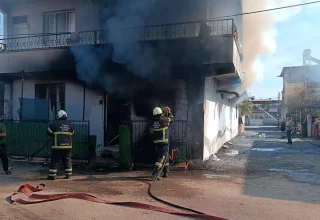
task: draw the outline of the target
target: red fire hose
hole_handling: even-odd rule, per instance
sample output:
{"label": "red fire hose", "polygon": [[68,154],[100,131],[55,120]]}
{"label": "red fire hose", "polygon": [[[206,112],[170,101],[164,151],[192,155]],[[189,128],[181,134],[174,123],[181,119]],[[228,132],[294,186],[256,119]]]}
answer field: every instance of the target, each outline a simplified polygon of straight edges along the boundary
{"label": "red fire hose", "polygon": [[[83,193],[65,193],[45,195],[34,193],[42,191],[45,187],[45,184],[42,183],[35,187],[29,184],[24,184],[20,186],[16,192],[12,193],[11,197],[11,201],[20,204],[24,205],[42,203],[66,199],[77,199],[99,203],[116,205],[142,209],[159,212],[188,217],[190,217],[208,220],[227,220],[227,219],[205,214],[200,214],[184,211],[179,211],[146,204],[137,202],[116,202],[102,199],[89,194]],[[28,199],[17,198],[15,197],[19,195],[25,195]]]}

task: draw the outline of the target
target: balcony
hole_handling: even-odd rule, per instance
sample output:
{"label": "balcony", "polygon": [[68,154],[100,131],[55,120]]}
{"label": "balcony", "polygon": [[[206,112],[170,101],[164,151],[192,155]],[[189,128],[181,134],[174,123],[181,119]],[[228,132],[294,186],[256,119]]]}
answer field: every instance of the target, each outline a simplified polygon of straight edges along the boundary
{"label": "balcony", "polygon": [[[179,65],[200,64],[208,68],[208,75],[216,75],[217,79],[240,78],[241,68],[241,62],[243,58],[242,51],[242,47],[238,37],[238,33],[235,25],[233,19],[225,19],[223,20],[201,21],[182,23],[136,27],[121,30],[116,34],[120,34],[122,40],[141,43],[142,47],[159,44],[165,41],[167,45],[167,49],[166,54],[171,54],[172,63]],[[9,72],[14,71],[3,58],[10,58],[10,60],[15,60],[15,68],[25,69],[21,63],[26,62],[26,58],[25,53],[11,53],[14,52],[28,52],[28,56],[31,61],[28,66],[37,61],[46,58],[52,60],[57,55],[61,53],[66,53],[68,46],[73,45],[79,46],[84,45],[112,44],[108,38],[109,34],[108,30],[97,30],[75,33],[43,34],[10,38],[0,39],[0,72]],[[48,65],[48,61],[37,65],[40,69]],[[180,59],[183,55],[184,59]]]}

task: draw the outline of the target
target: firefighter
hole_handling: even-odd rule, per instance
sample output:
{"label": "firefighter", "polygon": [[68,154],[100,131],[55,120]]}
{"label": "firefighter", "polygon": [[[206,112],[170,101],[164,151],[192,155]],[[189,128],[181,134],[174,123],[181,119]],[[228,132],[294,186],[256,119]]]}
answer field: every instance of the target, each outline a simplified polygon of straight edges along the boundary
{"label": "firefighter", "polygon": [[159,172],[164,164],[164,174],[162,177],[166,178],[168,177],[169,169],[169,159],[168,155],[169,151],[169,127],[170,125],[173,121],[173,116],[169,107],[167,107],[163,112],[161,108],[157,107],[153,109],[153,124],[151,130],[151,132],[153,136],[153,143],[155,148],[156,154],[156,160],[151,179],[155,179],[159,176]]}
{"label": "firefighter", "polygon": [[57,120],[50,125],[47,130],[47,134],[53,138],[52,143],[51,162],[49,171],[48,180],[55,180],[56,178],[58,167],[61,160],[62,160],[64,167],[65,171],[66,179],[70,179],[72,175],[72,165],[71,161],[72,149],[72,137],[74,133],[74,129],[72,127],[70,122],[66,120],[67,118],[67,113],[61,109],[57,114],[56,117]]}

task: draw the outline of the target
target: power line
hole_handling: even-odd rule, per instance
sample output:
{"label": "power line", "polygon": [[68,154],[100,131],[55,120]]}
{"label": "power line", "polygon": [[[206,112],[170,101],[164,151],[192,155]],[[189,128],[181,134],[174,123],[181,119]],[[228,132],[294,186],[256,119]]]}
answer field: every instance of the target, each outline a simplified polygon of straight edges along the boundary
{"label": "power line", "polygon": [[285,9],[296,7],[298,7],[308,5],[320,3],[320,1],[316,1],[312,2],[309,2],[297,4],[291,5],[280,7],[273,8],[261,10],[254,11],[241,13],[232,15],[217,17],[209,19],[208,20],[222,19],[227,18],[242,16],[247,15],[255,14],[260,13],[273,11]]}

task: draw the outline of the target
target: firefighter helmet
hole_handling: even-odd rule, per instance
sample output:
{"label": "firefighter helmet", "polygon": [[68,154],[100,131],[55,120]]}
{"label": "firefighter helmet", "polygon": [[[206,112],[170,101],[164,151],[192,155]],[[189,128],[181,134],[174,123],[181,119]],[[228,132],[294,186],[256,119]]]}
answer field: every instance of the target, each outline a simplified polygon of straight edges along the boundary
{"label": "firefighter helmet", "polygon": [[153,112],[153,116],[155,116],[163,114],[163,112],[161,108],[159,107],[155,107],[157,108],[154,108]]}
{"label": "firefighter helmet", "polygon": [[67,117],[67,113],[63,110],[61,110],[57,113],[56,118],[57,119],[66,119]]}

